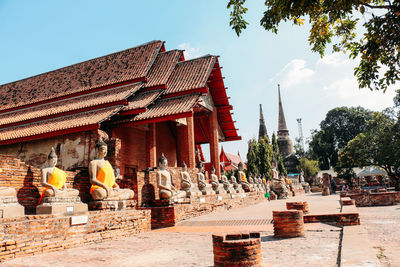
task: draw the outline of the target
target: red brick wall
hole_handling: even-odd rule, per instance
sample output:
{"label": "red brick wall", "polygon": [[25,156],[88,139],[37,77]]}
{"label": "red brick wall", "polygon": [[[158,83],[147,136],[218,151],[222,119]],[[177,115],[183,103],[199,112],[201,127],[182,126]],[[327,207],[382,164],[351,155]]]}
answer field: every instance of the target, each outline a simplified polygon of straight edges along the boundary
{"label": "red brick wall", "polygon": [[121,174],[124,174],[126,165],[137,166],[138,170],[144,170],[146,167],[146,131],[141,129],[133,128],[129,127],[118,127],[113,129],[112,136],[113,138],[117,138],[121,140],[121,149],[120,154],[121,162],[120,166]]}
{"label": "red brick wall", "polygon": [[88,218],[88,223],[83,225],[72,226],[70,222],[70,217],[55,217],[51,215],[35,215],[12,219],[0,219],[0,261],[17,257],[61,250],[73,247],[82,246],[90,244],[132,235],[143,232],[150,231],[151,221],[150,211],[146,210],[125,210],[123,211],[94,211],[89,213]]}
{"label": "red brick wall", "polygon": [[177,165],[177,128],[175,124],[170,122],[160,122],[162,123],[157,123],[156,128],[156,140],[157,162],[158,165],[158,160],[162,153],[167,157],[169,166],[174,167],[178,166]]}

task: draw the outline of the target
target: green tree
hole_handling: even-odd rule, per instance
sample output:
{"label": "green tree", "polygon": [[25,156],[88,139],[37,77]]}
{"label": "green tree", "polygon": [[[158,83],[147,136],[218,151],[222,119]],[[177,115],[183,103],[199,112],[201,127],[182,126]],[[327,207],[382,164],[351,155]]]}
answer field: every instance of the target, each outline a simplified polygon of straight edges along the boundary
{"label": "green tree", "polygon": [[354,138],[355,139],[350,140],[344,148],[340,149],[338,157],[338,161],[334,169],[337,172],[338,176],[346,180],[350,185],[352,180],[356,175],[353,169],[355,167],[361,167],[370,165],[368,157],[368,151],[366,146],[367,142],[366,137],[364,133],[361,133]]}
{"label": "green tree", "polygon": [[347,143],[360,133],[366,129],[367,122],[373,118],[373,112],[361,107],[339,107],[328,111],[325,119],[320,124],[320,130],[312,133],[311,141],[309,143],[309,151],[311,158],[319,161],[319,165],[321,169],[329,169],[330,166],[335,166],[338,159],[338,150],[347,145]]}
{"label": "green tree", "polygon": [[[300,0],[265,0],[266,9],[260,22],[261,26],[267,30],[277,34],[280,22],[292,21],[294,25],[303,25],[306,18],[311,26],[309,38],[309,42],[312,51],[316,52],[323,56],[328,45],[334,42],[332,47],[335,52],[339,51],[348,52],[351,58],[360,58],[359,66],[355,70],[355,74],[358,80],[360,88],[368,88],[372,90],[386,90],[388,86],[400,80],[400,1],[384,0],[358,0],[334,1],[322,0],[318,1]],[[230,25],[235,31],[238,37],[248,24],[243,17],[248,10],[244,6],[246,0],[229,0],[227,8],[231,9],[230,18]],[[357,32],[365,32],[361,35],[357,35]],[[364,21],[361,25],[360,16]]]}
{"label": "green tree", "polygon": [[272,146],[269,142],[268,136],[264,138],[259,140],[258,147],[258,167],[259,175],[264,176],[268,179],[269,177],[270,179],[271,164],[273,157],[273,150]]}
{"label": "green tree", "polygon": [[279,147],[277,139],[275,133],[273,133],[272,138],[272,142],[271,142],[273,153],[273,161],[274,159],[277,163],[278,174],[286,176],[287,175],[287,171],[284,165],[283,158],[282,154],[279,151]]}
{"label": "green tree", "polygon": [[249,140],[248,144],[247,163],[247,173],[250,173],[257,176],[258,174],[259,176],[258,149],[258,145],[257,140],[253,138],[254,139]]}
{"label": "green tree", "polygon": [[352,140],[340,151],[338,164],[335,169],[345,178],[350,173],[349,169],[353,167],[359,167],[371,165],[378,166],[384,169],[395,184],[397,190],[400,190],[400,184],[399,180],[400,172],[400,123],[398,119],[394,120],[390,117],[380,112],[376,112],[372,120],[368,124],[366,130]]}
{"label": "green tree", "polygon": [[318,161],[313,160],[309,160],[309,159],[304,157],[299,159],[299,165],[297,165],[297,169],[299,172],[303,171],[305,180],[308,181],[310,181],[313,176],[317,174],[320,170],[318,166]]}

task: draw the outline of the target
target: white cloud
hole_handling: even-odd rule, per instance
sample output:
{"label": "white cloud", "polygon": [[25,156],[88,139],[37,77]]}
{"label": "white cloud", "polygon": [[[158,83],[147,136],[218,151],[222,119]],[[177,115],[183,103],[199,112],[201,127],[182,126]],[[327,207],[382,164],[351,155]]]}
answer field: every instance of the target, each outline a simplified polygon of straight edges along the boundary
{"label": "white cloud", "polygon": [[294,59],[288,63],[285,67],[270,80],[270,82],[279,83],[284,87],[289,88],[300,84],[309,82],[313,76],[314,76],[315,72],[307,67],[307,62],[302,59]]}
{"label": "white cloud", "polygon": [[177,46],[184,51],[185,49],[184,54],[186,60],[198,57],[200,56],[200,52],[199,49],[191,46],[190,43],[182,43]]}
{"label": "white cloud", "polygon": [[[289,62],[272,80],[281,82],[283,88],[288,89],[297,89],[293,91],[301,92],[308,96],[310,100],[317,100],[336,106],[361,106],[375,110],[381,110],[393,104],[392,100],[395,94],[393,88],[389,88],[386,93],[379,91],[371,91],[367,89],[359,89],[357,80],[354,76],[354,68],[359,64],[359,59],[352,60],[342,53],[334,53],[317,60],[313,69],[307,67],[307,62],[302,59],[295,59]],[[312,94],[305,93],[306,91]]]}

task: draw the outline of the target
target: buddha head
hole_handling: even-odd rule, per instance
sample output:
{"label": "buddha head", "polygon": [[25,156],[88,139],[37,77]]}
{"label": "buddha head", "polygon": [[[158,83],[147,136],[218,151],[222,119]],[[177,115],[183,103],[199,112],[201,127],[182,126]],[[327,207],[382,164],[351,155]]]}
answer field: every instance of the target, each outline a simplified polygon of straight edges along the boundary
{"label": "buddha head", "polygon": [[276,169],[277,167],[277,163],[274,159],[271,163],[271,165],[272,169]]}
{"label": "buddha head", "polygon": [[182,171],[185,172],[187,171],[187,166],[185,162],[183,160],[182,163]]}
{"label": "buddha head", "polygon": [[162,170],[166,169],[168,165],[168,161],[166,157],[165,157],[163,153],[162,153],[158,161],[159,168]]}
{"label": "buddha head", "polygon": [[214,166],[213,165],[211,170],[212,174],[216,175],[215,174],[216,170]]}
{"label": "buddha head", "polygon": [[51,151],[48,156],[48,162],[50,167],[52,167],[56,166],[58,159],[58,158],[53,147],[52,146]]}
{"label": "buddha head", "polygon": [[198,162],[197,165],[198,171],[202,173],[203,171],[204,173],[204,166],[203,162]]}
{"label": "buddha head", "polygon": [[243,169],[244,167],[242,162],[241,161],[238,165],[238,169],[239,171],[243,171]]}
{"label": "buddha head", "polygon": [[100,139],[96,141],[95,147],[96,155],[98,158],[102,158],[106,157],[107,153],[107,144],[102,140],[104,139]]}

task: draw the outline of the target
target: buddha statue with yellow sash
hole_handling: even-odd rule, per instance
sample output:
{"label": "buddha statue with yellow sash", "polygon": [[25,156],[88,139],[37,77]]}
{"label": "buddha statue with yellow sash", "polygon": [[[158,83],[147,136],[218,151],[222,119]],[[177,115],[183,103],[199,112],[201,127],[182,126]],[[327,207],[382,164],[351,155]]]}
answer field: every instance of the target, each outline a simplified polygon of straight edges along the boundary
{"label": "buddha statue with yellow sash", "polygon": [[89,163],[89,174],[91,186],[90,193],[94,200],[126,200],[134,198],[134,192],[129,189],[121,189],[116,182],[116,178],[114,172],[114,170],[109,162],[105,158],[107,154],[107,144],[102,140],[97,140],[95,147],[95,159]]}
{"label": "buddha statue with yellow sash", "polygon": [[45,188],[42,193],[41,197],[39,201],[39,205],[44,197],[51,197],[64,198],[75,197],[79,195],[79,191],[75,189],[67,188],[66,185],[66,180],[67,174],[62,170],[56,167],[55,167],[57,163],[58,159],[53,147],[48,156],[48,166],[42,169],[41,170],[42,177],[41,178],[41,185]]}
{"label": "buddha statue with yellow sash", "polygon": [[242,187],[245,192],[249,192],[251,191],[251,187],[247,180],[245,172],[243,170],[244,167],[242,162],[240,162],[238,166],[238,173],[239,181],[242,186]]}

